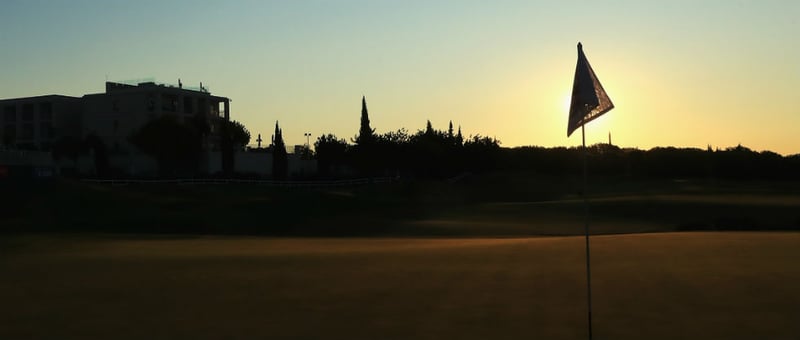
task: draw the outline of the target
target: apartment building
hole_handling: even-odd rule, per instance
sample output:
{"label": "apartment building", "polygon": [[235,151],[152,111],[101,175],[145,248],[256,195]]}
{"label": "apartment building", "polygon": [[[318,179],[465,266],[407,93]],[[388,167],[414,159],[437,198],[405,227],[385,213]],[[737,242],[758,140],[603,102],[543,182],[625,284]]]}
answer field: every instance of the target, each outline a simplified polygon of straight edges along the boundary
{"label": "apartment building", "polygon": [[37,151],[49,151],[52,147],[53,142],[60,136],[72,136],[79,137],[81,133],[81,120],[82,98],[58,95],[40,96],[0,100],[0,108],[3,112],[0,116],[0,144],[4,148]]}
{"label": "apartment building", "polygon": [[[156,162],[140,152],[129,141],[130,136],[151,120],[167,115],[186,123],[199,119],[204,120],[211,130],[204,142],[204,149],[210,157],[217,157],[222,153],[219,132],[222,119],[230,121],[230,98],[212,95],[206,87],[184,87],[180,80],[177,85],[163,84],[152,82],[125,83],[121,82],[105,82],[105,92],[75,97],[56,95],[6,99],[0,100],[0,148],[7,150],[37,152],[49,152],[61,137],[74,137],[78,140],[85,140],[90,134],[99,137],[105,145],[111,166],[128,174],[137,175],[153,174],[156,170]],[[214,171],[219,160],[207,158],[203,171],[208,172]]]}

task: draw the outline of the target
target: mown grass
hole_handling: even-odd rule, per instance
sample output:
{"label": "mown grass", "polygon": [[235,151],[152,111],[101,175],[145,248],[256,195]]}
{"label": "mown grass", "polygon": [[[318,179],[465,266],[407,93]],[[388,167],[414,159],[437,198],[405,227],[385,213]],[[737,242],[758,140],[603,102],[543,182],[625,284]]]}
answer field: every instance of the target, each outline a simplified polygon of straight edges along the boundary
{"label": "mown grass", "polygon": [[[17,339],[91,338],[140,339],[194,338],[351,339],[586,339],[585,271],[583,237],[495,238],[291,238],[35,234],[5,237],[0,259],[0,338]],[[800,233],[696,232],[594,236],[592,242],[595,337],[600,339],[799,339],[800,293],[795,284],[800,281]]]}

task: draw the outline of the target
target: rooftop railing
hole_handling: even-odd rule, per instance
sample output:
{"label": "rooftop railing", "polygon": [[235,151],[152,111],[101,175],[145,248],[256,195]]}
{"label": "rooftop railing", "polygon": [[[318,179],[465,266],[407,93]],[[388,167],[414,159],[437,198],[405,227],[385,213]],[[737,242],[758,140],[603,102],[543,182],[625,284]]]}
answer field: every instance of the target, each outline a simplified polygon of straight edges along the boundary
{"label": "rooftop railing", "polygon": [[184,83],[182,87],[178,84],[158,82],[155,81],[155,78],[141,78],[137,79],[118,81],[111,81],[111,82],[134,86],[138,86],[142,84],[149,83],[155,84],[156,86],[160,86],[172,88],[179,88],[194,91],[206,93],[211,93],[209,88],[204,85],[202,87],[198,86],[186,86]]}

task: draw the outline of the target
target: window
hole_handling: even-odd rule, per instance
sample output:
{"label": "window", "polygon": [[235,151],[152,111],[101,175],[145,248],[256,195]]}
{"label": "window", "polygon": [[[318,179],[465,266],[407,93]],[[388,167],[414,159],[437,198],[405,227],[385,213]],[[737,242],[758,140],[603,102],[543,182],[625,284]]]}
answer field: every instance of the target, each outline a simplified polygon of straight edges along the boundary
{"label": "window", "polygon": [[42,121],[52,121],[53,107],[51,102],[42,102],[44,103],[40,103],[39,114],[41,122]]}
{"label": "window", "polygon": [[191,97],[184,97],[183,99],[183,103],[184,113],[190,114],[193,113],[193,98]]}
{"label": "window", "polygon": [[198,101],[198,112],[201,114],[208,114],[208,109],[207,105],[206,100],[205,98],[200,98]]}
{"label": "window", "polygon": [[166,94],[162,94],[162,110],[169,112],[175,112],[177,111],[178,99],[176,95]]}
{"label": "window", "polygon": [[26,122],[30,122],[33,121],[34,117],[34,106],[32,103],[28,103],[23,105],[22,120]]}
{"label": "window", "polygon": [[34,125],[32,124],[24,124],[22,128],[21,134],[19,136],[20,139],[33,139],[34,135]]}
{"label": "window", "polygon": [[6,124],[4,127],[4,139],[9,138],[13,139],[12,140],[16,138],[17,131],[16,126],[15,124]]}
{"label": "window", "polygon": [[50,102],[42,102],[44,103],[40,103],[40,116],[42,116],[46,114],[48,115],[52,115],[52,103]]}
{"label": "window", "polygon": [[44,140],[48,140],[53,138],[54,137],[54,133],[53,128],[51,123],[47,122],[42,122],[44,123],[40,123],[40,134],[42,139]]}
{"label": "window", "polygon": [[215,102],[210,105],[211,113],[211,114],[215,116],[219,116],[220,112],[219,107],[220,102]]}
{"label": "window", "polygon": [[146,102],[147,109],[149,112],[153,112],[155,108],[155,101],[153,97],[153,95],[149,95]]}
{"label": "window", "polygon": [[8,105],[4,107],[4,113],[3,117],[5,123],[12,123],[16,122],[16,106],[14,105]]}

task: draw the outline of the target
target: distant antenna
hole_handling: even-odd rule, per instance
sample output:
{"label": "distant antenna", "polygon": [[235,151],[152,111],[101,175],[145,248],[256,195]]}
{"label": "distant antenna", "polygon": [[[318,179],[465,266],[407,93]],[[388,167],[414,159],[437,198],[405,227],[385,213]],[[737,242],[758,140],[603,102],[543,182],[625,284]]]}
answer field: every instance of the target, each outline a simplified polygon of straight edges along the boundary
{"label": "distant antenna", "polygon": [[611,145],[612,145],[611,134],[611,133],[609,130],[608,137],[608,144]]}

